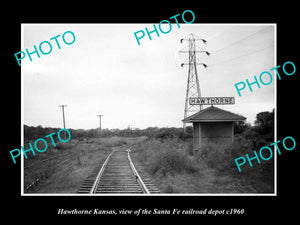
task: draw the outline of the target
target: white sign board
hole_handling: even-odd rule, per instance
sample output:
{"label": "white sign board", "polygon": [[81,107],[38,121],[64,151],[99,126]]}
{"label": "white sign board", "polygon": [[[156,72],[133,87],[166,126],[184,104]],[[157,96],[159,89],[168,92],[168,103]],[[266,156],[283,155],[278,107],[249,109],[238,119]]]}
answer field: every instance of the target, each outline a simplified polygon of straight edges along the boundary
{"label": "white sign board", "polygon": [[189,104],[192,105],[222,105],[231,104],[235,104],[235,98],[233,97],[192,97],[190,98],[189,99]]}

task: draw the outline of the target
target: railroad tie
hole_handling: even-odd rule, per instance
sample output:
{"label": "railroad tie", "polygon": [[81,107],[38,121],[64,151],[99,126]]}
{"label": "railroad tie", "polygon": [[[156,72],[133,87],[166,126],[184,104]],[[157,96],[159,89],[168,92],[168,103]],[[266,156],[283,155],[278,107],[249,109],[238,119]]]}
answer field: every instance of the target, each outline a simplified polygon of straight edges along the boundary
{"label": "railroad tie", "polygon": [[101,163],[101,168],[100,166],[96,167],[89,177],[83,182],[78,192],[78,193],[83,194],[89,194],[87,193],[96,194],[139,194],[152,193],[148,190],[148,186],[155,193],[159,193],[158,188],[155,189],[153,184],[147,176],[143,182],[141,176],[139,175],[132,162],[129,154],[130,152],[128,149],[124,151],[124,146],[123,149],[113,150],[107,158],[104,163]]}

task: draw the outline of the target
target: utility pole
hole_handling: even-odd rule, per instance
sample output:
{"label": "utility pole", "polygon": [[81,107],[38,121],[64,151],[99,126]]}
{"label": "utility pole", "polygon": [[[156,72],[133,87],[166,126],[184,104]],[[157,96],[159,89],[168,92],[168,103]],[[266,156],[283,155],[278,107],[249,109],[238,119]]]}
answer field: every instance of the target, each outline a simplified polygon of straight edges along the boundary
{"label": "utility pole", "polygon": [[98,131],[99,138],[101,138],[101,134],[102,130],[101,125],[101,117],[105,115],[97,115],[99,118],[99,133]]}
{"label": "utility pole", "polygon": [[64,111],[64,107],[67,107],[67,105],[59,105],[59,107],[62,107],[63,119],[63,124],[64,130],[66,128],[65,125],[65,118]]}
{"label": "utility pole", "polygon": [[[63,125],[64,129],[66,129],[65,122],[64,108],[65,107],[67,107],[67,105],[59,105],[59,107],[62,107],[63,119]],[[65,134],[65,140],[66,138],[66,132]]]}
{"label": "utility pole", "polygon": [[[191,32],[191,34],[186,37],[187,38],[183,38],[179,41],[188,41],[188,51],[178,51],[181,53],[189,53],[188,63],[183,63],[182,62],[181,67],[183,67],[183,65],[189,65],[187,84],[185,103],[184,115],[184,119],[191,115],[195,112],[202,110],[203,105],[190,105],[189,102],[189,98],[192,97],[201,97],[201,94],[197,69],[196,65],[203,65],[206,69],[207,65],[203,63],[198,63],[196,57],[196,53],[206,53],[206,55],[209,55],[210,53],[206,51],[202,50],[196,50],[196,46],[195,42],[199,40],[200,40],[205,44],[206,44],[206,40],[200,38],[196,38]],[[185,131],[185,123],[183,123],[183,128]]]}

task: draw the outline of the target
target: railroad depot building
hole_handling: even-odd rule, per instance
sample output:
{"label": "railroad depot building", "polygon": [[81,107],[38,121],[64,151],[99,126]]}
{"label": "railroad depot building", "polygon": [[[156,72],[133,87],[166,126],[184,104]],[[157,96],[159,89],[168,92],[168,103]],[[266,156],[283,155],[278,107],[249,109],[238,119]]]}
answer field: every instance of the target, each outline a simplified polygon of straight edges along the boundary
{"label": "railroad depot building", "polygon": [[220,143],[233,142],[234,134],[234,122],[240,121],[244,121],[246,118],[240,115],[218,108],[213,105],[200,111],[182,120],[185,123],[193,123],[193,152],[196,153],[201,150],[201,146],[205,143],[211,142]]}

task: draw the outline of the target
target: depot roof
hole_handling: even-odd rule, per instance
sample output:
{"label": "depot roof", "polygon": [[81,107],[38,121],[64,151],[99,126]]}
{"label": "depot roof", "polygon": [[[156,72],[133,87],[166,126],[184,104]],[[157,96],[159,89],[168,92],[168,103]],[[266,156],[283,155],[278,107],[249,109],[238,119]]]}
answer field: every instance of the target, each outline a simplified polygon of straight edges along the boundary
{"label": "depot roof", "polygon": [[199,122],[225,122],[242,121],[246,119],[246,118],[240,115],[218,108],[214,106],[210,106],[210,107],[204,109],[182,120],[184,123]]}

